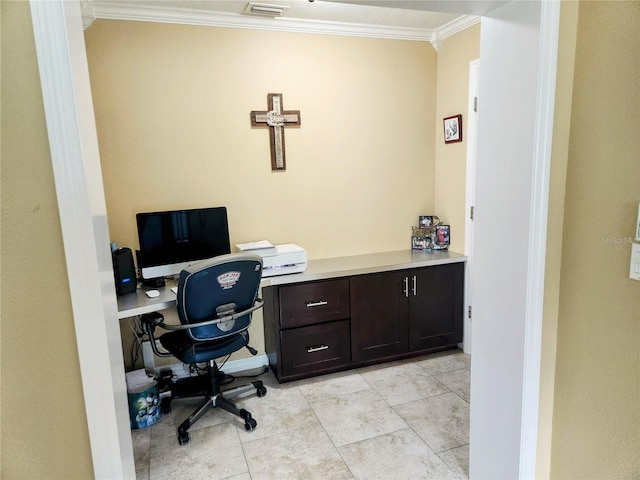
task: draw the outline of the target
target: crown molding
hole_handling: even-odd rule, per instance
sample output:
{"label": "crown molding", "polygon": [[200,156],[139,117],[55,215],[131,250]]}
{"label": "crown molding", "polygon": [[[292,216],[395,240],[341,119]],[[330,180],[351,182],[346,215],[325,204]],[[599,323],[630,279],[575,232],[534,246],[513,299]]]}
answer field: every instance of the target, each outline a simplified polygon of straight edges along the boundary
{"label": "crown molding", "polygon": [[[283,17],[277,18],[265,18],[241,14],[198,10],[117,2],[94,2],[85,0],[81,4],[84,29],[88,28],[95,19],[123,20],[234,28],[281,31],[289,32],[407,40],[430,42],[435,32],[435,29],[424,29],[313,20],[307,20]],[[437,30],[443,39],[465,28],[464,25],[472,21],[468,26],[478,22],[480,17],[462,16]]]}
{"label": "crown molding", "polygon": [[480,22],[481,18],[480,16],[470,15],[463,15],[448,23],[437,29],[438,32],[443,39],[445,39],[462,31]]}

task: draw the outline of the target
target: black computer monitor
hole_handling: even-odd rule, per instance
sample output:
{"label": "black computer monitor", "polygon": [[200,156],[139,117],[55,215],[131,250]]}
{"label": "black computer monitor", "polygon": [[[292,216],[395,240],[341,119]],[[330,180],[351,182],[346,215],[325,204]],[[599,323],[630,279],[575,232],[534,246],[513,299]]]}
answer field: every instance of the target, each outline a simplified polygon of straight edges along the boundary
{"label": "black computer monitor", "polygon": [[149,279],[178,275],[182,269],[196,261],[230,253],[229,233],[226,207],[192,209],[157,212],[137,213],[136,218],[140,249],[138,257],[138,266],[144,279]]}

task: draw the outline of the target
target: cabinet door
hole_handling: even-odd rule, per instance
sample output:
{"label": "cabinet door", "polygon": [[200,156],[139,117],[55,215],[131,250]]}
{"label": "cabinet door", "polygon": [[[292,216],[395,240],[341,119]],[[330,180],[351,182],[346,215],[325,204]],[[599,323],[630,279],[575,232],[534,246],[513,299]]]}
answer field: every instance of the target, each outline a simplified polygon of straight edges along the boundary
{"label": "cabinet door", "polygon": [[352,356],[353,363],[381,358],[399,354],[406,352],[408,348],[408,328],[407,324],[408,306],[408,300],[405,295],[405,281],[406,275],[400,272],[385,273],[355,276],[350,278],[351,322]]}
{"label": "cabinet door", "polygon": [[410,289],[409,304],[409,350],[419,350],[455,344],[462,341],[463,317],[463,292],[464,264],[456,263],[413,270],[406,272],[409,278]]}

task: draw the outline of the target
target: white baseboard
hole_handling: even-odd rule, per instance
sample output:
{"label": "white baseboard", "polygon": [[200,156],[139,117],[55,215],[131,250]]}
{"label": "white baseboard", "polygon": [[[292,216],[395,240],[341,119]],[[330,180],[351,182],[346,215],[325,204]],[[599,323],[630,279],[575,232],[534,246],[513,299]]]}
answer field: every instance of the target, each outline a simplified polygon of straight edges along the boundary
{"label": "white baseboard", "polygon": [[[223,371],[228,374],[253,370],[257,370],[268,366],[268,358],[266,354],[258,355],[241,359],[227,361],[221,369]],[[170,368],[174,376],[178,378],[184,378],[189,376],[188,367],[186,368],[185,364],[177,363],[178,364],[173,364],[157,367],[157,371],[165,370]]]}
{"label": "white baseboard", "polygon": [[[268,366],[268,358],[266,354],[262,354],[254,356],[235,360],[227,361],[221,369],[226,373],[230,374],[258,369]],[[183,378],[189,376],[188,369],[185,364],[179,363],[159,366],[155,366],[154,355],[149,341],[144,341],[142,350],[145,368],[151,369],[158,372],[162,370],[171,369],[173,375],[179,378]]]}

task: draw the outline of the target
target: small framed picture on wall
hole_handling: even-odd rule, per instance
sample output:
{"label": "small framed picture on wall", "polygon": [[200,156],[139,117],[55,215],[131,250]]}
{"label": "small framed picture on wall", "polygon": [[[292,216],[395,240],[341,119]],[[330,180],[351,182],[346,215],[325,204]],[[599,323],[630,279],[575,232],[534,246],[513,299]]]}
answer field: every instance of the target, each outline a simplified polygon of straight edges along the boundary
{"label": "small framed picture on wall", "polygon": [[462,116],[461,114],[453,116],[444,118],[443,122],[444,124],[444,136],[445,144],[458,142],[462,142]]}

